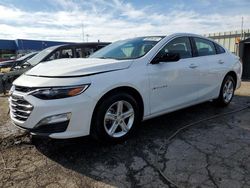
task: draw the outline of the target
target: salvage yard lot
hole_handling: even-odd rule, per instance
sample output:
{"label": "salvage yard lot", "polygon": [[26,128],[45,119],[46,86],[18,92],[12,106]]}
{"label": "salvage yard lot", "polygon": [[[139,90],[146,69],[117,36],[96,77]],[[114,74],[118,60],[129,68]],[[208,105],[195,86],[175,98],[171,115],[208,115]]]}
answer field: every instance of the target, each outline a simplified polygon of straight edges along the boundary
{"label": "salvage yard lot", "polygon": [[51,187],[163,187],[175,187],[158,173],[157,165],[167,177],[180,187],[224,187],[229,188],[250,187],[250,108],[231,114],[197,124],[180,133],[167,145],[166,139],[177,130],[190,123],[218,114],[240,109],[250,104],[250,82],[243,82],[231,104],[226,109],[218,108],[208,103],[202,104],[143,122],[137,134],[124,143],[115,145],[102,145],[94,142],[89,138],[82,138],[66,140],[56,140],[32,138],[28,135],[12,126],[8,119],[7,97],[0,96],[0,156],[0,187],[38,187],[42,186]]}

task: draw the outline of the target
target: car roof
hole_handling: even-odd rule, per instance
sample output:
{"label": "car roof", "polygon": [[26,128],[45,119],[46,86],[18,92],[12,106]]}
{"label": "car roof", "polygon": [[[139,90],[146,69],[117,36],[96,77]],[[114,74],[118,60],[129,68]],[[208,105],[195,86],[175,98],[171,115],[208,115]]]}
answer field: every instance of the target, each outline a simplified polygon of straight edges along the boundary
{"label": "car roof", "polygon": [[87,46],[85,47],[89,46],[93,46],[106,45],[111,44],[111,42],[84,42],[80,43],[75,43],[60,45],[56,47],[79,47],[79,46],[83,47]]}
{"label": "car roof", "polygon": [[91,46],[106,45],[111,44],[111,42],[84,42],[82,43],[74,43],[64,44],[52,46],[45,48],[46,49],[50,50],[54,50],[58,48],[65,47],[73,47],[78,46],[76,47],[80,46],[84,47]]}
{"label": "car roof", "polygon": [[170,37],[171,38],[176,36],[180,36],[195,37],[202,38],[210,40],[214,42],[214,40],[201,35],[192,33],[174,33],[165,37]]}
{"label": "car roof", "polygon": [[215,43],[220,46],[225,50],[227,51],[227,49],[225,48],[219,43],[213,39],[212,38],[208,38],[208,37],[197,34],[189,33],[175,33],[171,35],[169,35],[173,37],[178,36],[182,36],[195,37],[202,38],[210,41],[214,43]]}

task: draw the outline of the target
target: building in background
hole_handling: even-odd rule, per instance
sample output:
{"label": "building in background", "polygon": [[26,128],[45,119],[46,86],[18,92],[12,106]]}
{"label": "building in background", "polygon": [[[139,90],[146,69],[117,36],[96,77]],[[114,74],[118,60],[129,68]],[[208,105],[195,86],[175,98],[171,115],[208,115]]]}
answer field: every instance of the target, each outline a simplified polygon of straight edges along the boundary
{"label": "building in background", "polygon": [[239,55],[239,45],[240,41],[244,40],[248,38],[250,38],[250,29],[246,29],[248,30],[240,30],[227,32],[223,32],[213,33],[205,34],[206,37],[214,39],[216,41],[222,45],[233,53],[237,55]]}
{"label": "building in background", "polygon": [[57,45],[66,44],[70,44],[70,42],[66,42],[48,41],[32,40],[22,39],[10,40],[6,40],[0,39],[0,61],[6,60],[10,58],[10,57],[14,57],[18,55],[19,54],[23,54],[28,53],[34,51],[39,51],[48,47]]}
{"label": "building in background", "polygon": [[6,59],[8,59],[12,56],[16,54],[17,47],[14,41],[12,40],[0,40],[0,61],[2,61]]}

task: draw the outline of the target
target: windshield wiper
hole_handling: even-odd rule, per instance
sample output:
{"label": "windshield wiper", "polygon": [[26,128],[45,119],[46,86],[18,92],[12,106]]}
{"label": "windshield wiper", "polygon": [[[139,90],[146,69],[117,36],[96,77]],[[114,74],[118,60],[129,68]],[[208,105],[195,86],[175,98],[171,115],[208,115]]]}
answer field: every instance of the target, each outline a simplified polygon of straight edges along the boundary
{"label": "windshield wiper", "polygon": [[103,59],[115,59],[117,58],[111,57],[98,57],[96,58]]}

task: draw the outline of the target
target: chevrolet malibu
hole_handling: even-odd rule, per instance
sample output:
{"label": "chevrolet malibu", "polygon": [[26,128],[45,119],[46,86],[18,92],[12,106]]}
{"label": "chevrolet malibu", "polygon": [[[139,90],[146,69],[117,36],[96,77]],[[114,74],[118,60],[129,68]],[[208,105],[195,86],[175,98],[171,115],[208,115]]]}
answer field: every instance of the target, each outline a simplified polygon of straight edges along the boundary
{"label": "chevrolet malibu", "polygon": [[139,37],[115,42],[98,51],[86,59],[63,59],[39,64],[14,81],[9,100],[10,114],[13,123],[21,128],[28,130],[34,135],[38,135],[61,139],[90,135],[101,141],[114,142],[124,140],[134,132],[142,120],[146,120],[170,112],[207,101],[213,101],[220,106],[227,106],[233,98],[235,89],[240,88],[242,69],[240,59],[212,40],[198,35],[180,33],[167,36],[155,36]]}

